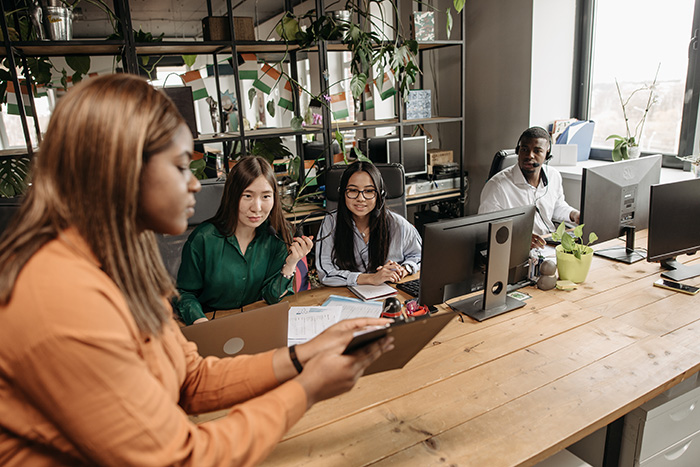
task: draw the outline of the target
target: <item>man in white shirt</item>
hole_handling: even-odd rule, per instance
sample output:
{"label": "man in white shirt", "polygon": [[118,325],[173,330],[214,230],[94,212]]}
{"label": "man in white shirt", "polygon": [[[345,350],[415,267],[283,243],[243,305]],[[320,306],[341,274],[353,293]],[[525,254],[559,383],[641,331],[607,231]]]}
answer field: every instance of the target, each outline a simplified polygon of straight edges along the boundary
{"label": "man in white shirt", "polygon": [[528,128],[520,137],[516,149],[518,163],[494,175],[486,184],[481,193],[479,213],[485,213],[534,204],[537,210],[534,221],[532,247],[543,247],[546,243],[542,237],[553,232],[556,228],[553,221],[563,221],[567,220],[579,224],[580,213],[565,202],[561,176],[557,170],[544,164],[551,158],[551,139],[549,133],[541,127]]}

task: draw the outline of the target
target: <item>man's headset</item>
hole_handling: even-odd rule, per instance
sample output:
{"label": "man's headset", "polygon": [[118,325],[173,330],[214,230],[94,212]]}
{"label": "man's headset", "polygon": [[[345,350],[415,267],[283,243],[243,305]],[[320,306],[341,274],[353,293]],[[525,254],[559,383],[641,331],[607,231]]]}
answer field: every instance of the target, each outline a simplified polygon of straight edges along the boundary
{"label": "man's headset", "polygon": [[[552,142],[551,135],[544,128],[538,127],[532,127],[541,129],[543,133],[547,135],[548,148],[545,159],[545,164],[549,162],[553,158],[552,151]],[[519,139],[515,149],[516,154],[519,154],[520,144],[522,137]],[[542,165],[536,162],[532,163],[533,167],[539,167]]]}

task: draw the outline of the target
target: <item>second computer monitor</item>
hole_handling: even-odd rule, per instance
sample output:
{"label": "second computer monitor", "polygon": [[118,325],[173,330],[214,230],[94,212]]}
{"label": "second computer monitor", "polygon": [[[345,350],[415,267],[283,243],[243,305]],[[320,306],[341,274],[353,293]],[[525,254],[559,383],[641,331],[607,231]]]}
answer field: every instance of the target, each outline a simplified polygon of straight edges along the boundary
{"label": "second computer monitor", "polygon": [[630,263],[646,258],[645,252],[634,250],[634,236],[635,230],[647,229],[649,214],[649,199],[651,185],[659,183],[661,167],[661,154],[641,158],[611,163],[583,170],[581,189],[581,212],[580,221],[584,225],[584,239],[588,239],[588,234],[593,231],[601,242],[626,235],[626,245],[597,251],[597,255],[623,262]]}
{"label": "second computer monitor", "polygon": [[401,160],[399,149],[399,138],[393,135],[368,138],[370,139],[360,141],[360,148],[367,156],[372,161],[376,163],[402,163],[406,176],[422,175],[427,173],[427,138],[423,136],[407,137],[403,138],[403,163]]}
{"label": "second computer monitor", "polygon": [[688,279],[700,275],[700,264],[685,265],[677,261],[676,257],[685,254],[693,254],[700,250],[700,221],[697,214],[700,209],[700,178],[657,185],[651,187],[648,241],[648,261],[658,261],[668,270],[661,275],[677,281]]}
{"label": "second computer monitor", "polygon": [[467,294],[482,289],[487,272],[489,236],[489,226],[507,220],[512,220],[507,283],[513,284],[527,279],[535,206],[528,206],[426,224],[422,250],[421,274],[419,300],[422,305],[434,306],[452,298]]}

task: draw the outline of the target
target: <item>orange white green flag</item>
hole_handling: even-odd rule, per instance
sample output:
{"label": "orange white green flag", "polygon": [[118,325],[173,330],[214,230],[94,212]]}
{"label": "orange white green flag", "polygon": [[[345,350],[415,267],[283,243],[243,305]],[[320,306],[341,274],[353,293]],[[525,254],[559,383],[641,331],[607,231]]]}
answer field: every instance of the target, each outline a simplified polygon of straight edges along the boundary
{"label": "orange white green flag", "polygon": [[[20,115],[20,111],[15,90],[14,82],[10,80],[7,83],[7,112],[11,115]],[[21,80],[20,83],[21,96],[24,107],[25,115],[29,116],[33,116],[29,95],[25,80]]]}
{"label": "orange white green flag", "polygon": [[240,53],[239,56],[238,67],[239,77],[240,80],[258,80],[259,65],[258,67],[257,56],[253,53]]}
{"label": "orange white green flag", "polygon": [[193,99],[196,100],[204,99],[209,96],[207,92],[205,84],[202,78],[199,70],[192,70],[180,75],[186,84],[192,88]]}
{"label": "orange white green flag", "polygon": [[267,94],[269,94],[281,77],[281,73],[273,67],[267,64],[263,64],[262,69],[262,73],[258,79],[254,81],[253,86]]}
{"label": "orange white green flag", "polygon": [[363,92],[364,96],[364,108],[365,110],[369,110],[374,108],[374,102],[372,90],[372,83],[370,82],[366,84]]}
{"label": "orange white green flag", "polygon": [[291,111],[294,109],[293,97],[292,86],[290,80],[285,80],[285,85],[280,91],[280,98],[278,102],[279,106]]}
{"label": "orange white green flag", "polygon": [[384,100],[396,94],[395,84],[394,82],[393,75],[385,72],[381,83],[374,82],[380,93],[380,97]]}
{"label": "orange white green flag", "polygon": [[349,114],[346,96],[346,92],[342,92],[330,96],[331,101],[330,102],[333,119],[337,120],[347,118]]}

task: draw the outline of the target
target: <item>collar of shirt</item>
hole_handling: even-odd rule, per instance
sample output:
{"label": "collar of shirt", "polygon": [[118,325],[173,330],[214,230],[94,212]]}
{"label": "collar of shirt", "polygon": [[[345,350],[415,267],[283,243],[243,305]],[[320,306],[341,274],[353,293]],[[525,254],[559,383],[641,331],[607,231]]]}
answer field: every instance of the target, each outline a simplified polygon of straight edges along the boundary
{"label": "collar of shirt", "polygon": [[512,166],[511,177],[512,181],[516,186],[523,187],[528,187],[536,192],[537,189],[545,187],[547,185],[543,182],[546,180],[546,174],[541,167],[540,175],[540,179],[537,187],[534,187],[526,180],[524,175],[517,164]]}

